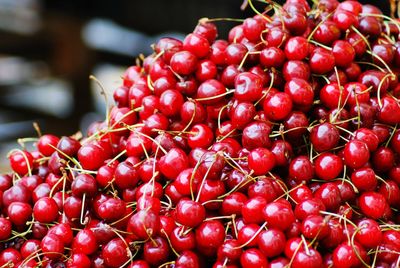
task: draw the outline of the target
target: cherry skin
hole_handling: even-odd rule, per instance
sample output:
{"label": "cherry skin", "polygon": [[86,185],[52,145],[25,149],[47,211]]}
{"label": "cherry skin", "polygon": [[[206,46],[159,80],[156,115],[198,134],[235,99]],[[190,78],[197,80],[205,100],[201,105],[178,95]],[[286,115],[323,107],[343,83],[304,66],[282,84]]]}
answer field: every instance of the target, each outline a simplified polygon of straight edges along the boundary
{"label": "cherry skin", "polygon": [[286,43],[284,51],[285,55],[288,60],[303,60],[306,56],[307,58],[309,48],[308,47],[308,42],[306,38],[298,36],[290,38]]}
{"label": "cherry skin", "polygon": [[188,51],[179,51],[172,56],[170,64],[172,70],[177,73],[181,75],[188,75],[192,73],[196,70],[197,64],[197,60],[196,56],[192,53]]}
{"label": "cherry skin", "polygon": [[365,215],[373,219],[377,219],[382,217],[384,214],[388,206],[384,196],[379,193],[373,192],[364,192],[359,198],[359,204],[360,208],[364,215]]}
{"label": "cherry skin", "polygon": [[261,251],[255,248],[250,248],[252,249],[248,249],[241,254],[240,261],[241,267],[245,268],[256,267],[267,267],[268,263],[267,259]]}
{"label": "cherry skin", "polygon": [[345,145],[344,152],[344,163],[348,166],[352,168],[359,168],[365,165],[369,159],[370,156],[368,148],[366,144],[362,141],[356,140],[352,140]]}
{"label": "cherry skin", "polygon": [[146,260],[150,265],[154,266],[158,266],[166,261],[170,253],[168,243],[165,239],[160,237],[156,237],[151,241],[147,241],[144,245],[143,250],[143,254],[144,260]]}
{"label": "cherry skin", "polygon": [[54,234],[47,234],[42,240],[40,246],[42,251],[47,258],[52,259],[57,259],[61,258],[64,251],[64,244],[61,239],[61,238]]}
{"label": "cherry skin", "polygon": [[12,229],[12,225],[11,221],[5,218],[0,218],[0,240],[4,240],[8,239],[11,235]]}
{"label": "cherry skin", "polygon": [[213,130],[212,132],[211,128],[206,125],[202,124],[197,124],[192,127],[190,131],[193,134],[189,134],[188,139],[188,144],[192,149],[197,148],[208,148],[212,143],[214,139]]}
{"label": "cherry skin", "polygon": [[225,233],[223,224],[219,221],[215,220],[210,220],[202,223],[197,228],[195,232],[196,235],[197,249],[201,252],[207,256],[211,256],[216,255],[218,247],[219,247],[223,244],[225,237]]}
{"label": "cherry skin", "polygon": [[335,126],[329,123],[323,123],[321,124],[316,126],[312,128],[310,135],[310,140],[313,145],[314,149],[318,152],[321,152],[330,150],[337,146],[340,138],[339,132]]}
{"label": "cherry skin", "polygon": [[7,248],[0,253],[0,265],[5,267],[17,265],[21,260],[22,262],[22,257],[18,250],[17,250],[13,248]]}
{"label": "cherry skin", "polygon": [[76,235],[73,240],[72,247],[72,251],[75,253],[82,253],[88,255],[92,254],[93,253],[97,250],[98,246],[95,235],[94,234],[91,230],[85,229],[80,231],[76,234]]}
{"label": "cherry skin", "polygon": [[59,141],[59,138],[56,136],[50,134],[46,134],[46,135],[41,136],[39,140],[38,141],[37,146],[40,153],[45,156],[50,156],[55,150]]}
{"label": "cherry skin", "polygon": [[376,176],[376,175],[373,169],[366,167],[367,168],[362,168],[354,170],[354,171],[351,175],[351,181],[354,185],[359,191],[374,191],[377,186],[378,182]]}
{"label": "cherry skin", "polygon": [[129,255],[127,252],[128,248],[127,247],[127,243],[120,238],[115,238],[110,241],[103,247],[102,252],[102,256],[104,259],[105,264],[110,267],[116,267],[114,268],[120,267],[124,264],[129,261]]}
{"label": "cherry skin", "polygon": [[264,253],[266,257],[270,258],[278,256],[282,253],[283,253],[286,242],[286,238],[284,233],[281,230],[277,229],[270,229],[260,233],[257,239],[258,239],[258,246],[260,250]]}
{"label": "cherry skin", "polygon": [[20,150],[12,152],[9,156],[9,159],[10,165],[14,172],[18,173],[19,175],[23,175],[27,174],[29,170],[33,169],[33,159],[32,154],[26,151],[18,151]]}
{"label": "cherry skin", "polygon": [[339,176],[343,169],[343,163],[342,159],[338,156],[334,154],[330,153],[322,153],[316,158],[314,163],[315,169],[315,174],[320,178],[324,180],[330,180],[334,179]]}
{"label": "cherry skin", "polygon": [[199,203],[194,201],[188,200],[182,200],[178,202],[175,215],[177,222],[185,226],[193,228],[196,227],[202,223],[205,218],[206,214],[205,208]]}
{"label": "cherry skin", "polygon": [[184,151],[178,148],[172,148],[167,154],[160,159],[159,164],[160,171],[166,178],[170,179],[174,179],[178,176],[180,172],[187,168],[188,168],[188,158]]}
{"label": "cherry skin", "polygon": [[302,107],[306,107],[311,106],[314,100],[314,92],[310,84],[305,80],[298,78],[293,78],[293,79],[287,82],[284,89],[286,93],[288,93],[292,98],[293,103]]}
{"label": "cherry skin", "polygon": [[262,86],[263,86],[261,78],[257,75],[249,72],[245,72],[238,74],[235,79],[235,89],[234,96],[237,100],[241,101],[245,101],[254,102],[260,99],[262,95]]}
{"label": "cherry skin", "polygon": [[58,206],[55,200],[49,197],[43,197],[36,202],[33,208],[33,213],[34,219],[40,222],[41,223],[50,223],[58,218]]}
{"label": "cherry skin", "polygon": [[29,219],[31,218],[32,214],[32,210],[31,206],[27,203],[20,202],[16,201],[18,202],[12,202],[7,208],[7,212],[9,219],[14,225],[19,226],[24,226]]}
{"label": "cherry skin", "polygon": [[364,219],[359,222],[358,222],[357,226],[359,227],[359,231],[357,232],[355,237],[358,242],[364,247],[368,249],[377,247],[381,242],[382,240],[382,233],[378,224],[375,220],[369,219]]}
{"label": "cherry skin", "polygon": [[66,266],[67,264],[67,268],[72,268],[76,267],[89,268],[91,267],[91,261],[88,256],[84,255],[86,254],[77,253],[76,254],[72,254],[70,258],[68,260]]}
{"label": "cherry skin", "polygon": [[276,121],[283,120],[290,112],[292,110],[293,104],[292,100],[289,94],[282,92],[278,92],[269,97],[263,104],[263,108],[267,115],[269,119]]}
{"label": "cherry skin", "polygon": [[269,150],[265,148],[256,148],[250,152],[248,156],[248,160],[249,168],[254,171],[255,176],[263,175],[267,174],[275,165],[275,157],[273,153]]}
{"label": "cherry skin", "polygon": [[263,210],[264,219],[268,222],[268,227],[271,228],[276,228],[280,230],[285,230],[290,227],[291,224],[295,221],[295,217],[292,209],[287,207],[281,203],[276,201],[266,205],[266,206]]}

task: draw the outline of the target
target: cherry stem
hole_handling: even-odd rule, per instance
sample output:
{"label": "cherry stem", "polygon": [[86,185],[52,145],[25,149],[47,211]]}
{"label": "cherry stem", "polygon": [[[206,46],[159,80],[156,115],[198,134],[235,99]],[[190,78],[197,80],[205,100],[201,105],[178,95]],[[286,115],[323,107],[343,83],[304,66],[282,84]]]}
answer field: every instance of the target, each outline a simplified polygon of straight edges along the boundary
{"label": "cherry stem", "polygon": [[238,247],[232,248],[235,249],[240,249],[250,244],[264,229],[268,223],[266,222],[265,221],[253,235],[250,239],[243,244]]}
{"label": "cherry stem", "polygon": [[193,99],[196,101],[204,101],[216,99],[230,94],[234,93],[235,90],[233,88],[232,90],[228,90],[225,92],[221,94],[213,96],[202,98]]}
{"label": "cherry stem", "polygon": [[107,94],[105,89],[101,82],[93,75],[91,75],[90,74],[89,79],[92,80],[99,86],[100,90],[100,94],[103,95],[106,105],[106,118],[107,126],[109,126],[109,103]]}

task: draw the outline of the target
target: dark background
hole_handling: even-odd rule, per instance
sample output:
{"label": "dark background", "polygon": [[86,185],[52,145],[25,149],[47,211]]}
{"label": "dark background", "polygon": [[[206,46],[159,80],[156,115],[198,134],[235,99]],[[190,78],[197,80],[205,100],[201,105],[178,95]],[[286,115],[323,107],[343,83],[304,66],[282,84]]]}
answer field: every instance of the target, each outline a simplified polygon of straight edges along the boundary
{"label": "dark background", "polygon": [[[84,1],[74,0],[0,0],[0,162],[5,159],[5,154],[15,143],[16,138],[36,136],[32,123],[38,122],[43,133],[54,133],[58,135],[70,135],[87,127],[88,122],[102,118],[104,103],[100,98],[95,86],[88,79],[89,75],[94,74],[112,91],[120,81],[120,76],[125,68],[135,63],[135,57],[141,52],[150,53],[150,44],[162,36],[172,34],[180,35],[192,31],[201,17],[215,18],[220,17],[244,18],[253,14],[250,7],[243,12],[240,8],[244,0],[148,0],[144,1],[134,0],[88,0]],[[219,36],[226,37],[228,30],[236,23],[228,22],[218,22]],[[361,1],[376,4],[387,14],[389,13],[389,1]]]}

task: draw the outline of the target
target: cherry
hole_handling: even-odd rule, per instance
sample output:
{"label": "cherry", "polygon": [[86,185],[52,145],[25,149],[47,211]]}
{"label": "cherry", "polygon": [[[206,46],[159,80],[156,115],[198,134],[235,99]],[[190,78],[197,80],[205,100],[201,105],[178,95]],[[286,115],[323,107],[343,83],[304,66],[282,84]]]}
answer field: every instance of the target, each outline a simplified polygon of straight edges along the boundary
{"label": "cherry", "polygon": [[71,227],[68,223],[60,223],[56,225],[55,225],[48,230],[48,234],[54,234],[61,238],[64,244],[65,245],[69,245],[72,243],[73,239],[73,233]]}
{"label": "cherry", "polygon": [[80,148],[77,154],[78,155],[78,159],[84,169],[93,170],[97,170],[104,162],[108,157],[108,155],[106,151],[100,146],[95,144],[89,143],[91,144],[86,144],[81,147]]}
{"label": "cherry", "polygon": [[335,22],[330,20],[325,20],[327,21],[322,22],[317,29],[314,34],[313,37],[318,43],[321,43],[325,45],[329,45],[333,43],[334,41],[339,39],[341,34],[338,26]]}
{"label": "cherry", "polygon": [[359,205],[362,212],[367,216],[373,219],[377,219],[382,217],[384,214],[388,205],[386,201],[384,196],[379,193],[373,192],[364,192],[359,198]]}
{"label": "cherry", "polygon": [[278,229],[270,229],[260,233],[258,237],[258,246],[260,250],[266,257],[270,258],[278,256],[283,252],[286,242],[285,234],[282,231]]}
{"label": "cherry", "polygon": [[68,259],[67,263],[67,267],[70,268],[75,267],[90,268],[91,266],[91,261],[88,256],[84,255],[86,254],[77,253],[76,254],[72,254],[70,258]]}
{"label": "cherry", "polygon": [[167,154],[160,159],[159,164],[160,171],[163,175],[169,179],[175,179],[179,174],[182,171],[188,167],[188,158],[184,151],[178,148],[172,148]]}
{"label": "cherry", "polygon": [[226,91],[225,87],[222,83],[217,80],[213,79],[209,79],[200,84],[197,91],[197,97],[202,101],[200,102],[206,105],[210,105],[215,104],[222,100],[223,98],[222,94],[226,93]]}
{"label": "cherry", "polygon": [[352,140],[345,145],[344,152],[344,161],[346,165],[352,168],[359,168],[365,165],[369,159],[370,156],[368,148],[366,144],[362,141],[356,140]]}
{"label": "cherry", "polygon": [[234,96],[237,100],[242,101],[247,101],[252,102],[256,101],[260,99],[262,95],[262,88],[263,84],[261,79],[258,75],[248,72],[244,72],[239,74],[235,77],[235,81],[234,83],[235,89]]}
{"label": "cherry", "polygon": [[333,69],[335,65],[335,58],[332,52],[324,49],[322,48],[316,48],[312,53],[309,60],[310,68],[311,72],[318,74],[323,74],[327,73]]}
{"label": "cherry", "polygon": [[159,216],[155,214],[152,210],[140,210],[131,216],[128,223],[128,230],[130,230],[136,236],[140,239],[144,240],[156,234],[158,231],[160,223],[159,222]]}
{"label": "cherry", "polygon": [[291,99],[290,95],[284,92],[277,92],[265,100],[264,105],[263,103],[263,108],[269,119],[277,121],[285,119],[292,109],[293,105],[292,99]]}
{"label": "cherry", "polygon": [[299,78],[304,80],[308,80],[310,76],[310,66],[303,61],[293,60],[291,61],[287,61],[283,66],[282,70],[284,79],[288,81],[294,78]]}
{"label": "cherry", "polygon": [[284,88],[285,92],[291,96],[292,98],[293,103],[302,107],[307,107],[312,105],[314,98],[314,92],[310,84],[305,80],[298,78],[293,78],[293,79],[286,83]]}
{"label": "cherry", "polygon": [[200,267],[199,262],[200,264],[199,257],[192,251],[185,251],[180,254],[180,256],[176,259],[175,263],[175,267],[180,268],[188,267],[189,268],[196,268]]}
{"label": "cherry", "polygon": [[78,232],[74,238],[72,244],[72,251],[75,253],[80,253],[88,255],[92,254],[98,249],[98,245],[94,234],[91,230],[87,229],[83,229]]}
{"label": "cherry", "polygon": [[305,156],[298,156],[291,161],[289,165],[289,172],[288,177],[298,183],[307,182],[311,180],[314,176],[314,169],[313,165],[309,159]]}
{"label": "cherry", "polygon": [[243,44],[237,43],[232,43],[228,45],[225,50],[225,63],[228,65],[237,65],[241,64],[241,63],[246,55],[247,55],[248,51],[247,47]]}
{"label": "cherry", "polygon": [[278,68],[282,67],[285,61],[285,53],[280,49],[276,47],[268,47],[261,50],[260,57],[260,62],[264,67],[269,68],[273,67]]}
{"label": "cherry", "polygon": [[42,251],[44,255],[45,256],[50,259],[59,259],[61,258],[64,251],[64,244],[62,241],[60,237],[54,234],[47,234],[42,240],[40,246]]}
{"label": "cherry", "polygon": [[207,256],[212,256],[216,254],[218,248],[223,244],[225,237],[225,233],[223,224],[217,220],[209,220],[202,223],[197,227],[195,232],[197,245],[197,249],[202,253]]}
{"label": "cherry", "polygon": [[17,265],[21,260],[22,262],[22,257],[18,250],[17,250],[13,248],[7,248],[0,253],[0,265],[5,267]]}
{"label": "cherry", "polygon": [[15,201],[17,202],[12,202],[7,208],[7,213],[10,221],[15,225],[20,226],[24,226],[29,219],[31,218],[32,214],[32,207],[27,203],[21,202]]}
{"label": "cherry", "polygon": [[188,141],[188,145],[193,149],[197,147],[200,148],[208,148],[212,143],[214,139],[214,137],[212,129],[206,125],[202,124],[196,124],[190,130],[191,134],[189,134]]}
{"label": "cherry", "polygon": [[4,240],[8,239],[11,235],[12,229],[12,225],[11,221],[5,218],[0,218],[0,240]]}
{"label": "cherry", "polygon": [[300,250],[294,255],[292,265],[294,267],[322,267],[322,258],[320,254],[316,249],[310,248],[307,253],[305,250]]}
{"label": "cherry", "polygon": [[286,43],[284,51],[285,55],[288,60],[303,60],[306,56],[307,58],[309,47],[308,49],[308,44],[309,44],[306,38],[298,36],[290,38]]}
{"label": "cherry", "polygon": [[72,195],[78,197],[82,197],[85,195],[89,197],[93,197],[97,192],[97,185],[96,181],[92,175],[86,174],[79,174],[78,177],[77,175],[71,185]]}
{"label": "cherry", "polygon": [[197,60],[196,55],[195,55],[191,52],[184,50],[185,51],[181,51],[174,53],[170,61],[170,65],[172,70],[177,73],[181,75],[188,75],[192,73],[196,70],[197,64]]}
{"label": "cherry", "polygon": [[160,237],[155,237],[152,241],[148,241],[144,244],[143,251],[143,256],[145,261],[149,264],[153,266],[158,266],[167,260],[168,256],[169,256],[170,252],[168,245],[168,243],[165,239]]}
{"label": "cherry", "polygon": [[379,121],[385,124],[396,124],[400,122],[400,105],[396,100],[391,97],[385,97],[381,98],[382,106],[378,109],[377,118]]}
{"label": "cherry", "polygon": [[329,123],[322,123],[312,128],[310,134],[310,140],[313,145],[313,147],[317,152],[321,152],[330,150],[334,148],[338,143],[340,138],[339,133],[339,132],[335,126]]}
{"label": "cherry", "polygon": [[217,29],[217,28],[214,23],[210,22],[207,22],[199,21],[198,25],[196,27],[193,32],[196,34],[205,38],[211,43],[215,40],[218,34]]}
{"label": "cherry", "polygon": [[295,218],[294,214],[292,209],[286,206],[279,202],[275,201],[268,204],[267,204],[263,210],[264,219],[268,222],[268,226],[271,228],[276,228],[280,230],[285,230],[294,222]]}
{"label": "cherry", "polygon": [[189,200],[182,200],[178,202],[175,215],[177,222],[185,226],[194,228],[201,224],[205,218],[205,213],[206,213],[205,209],[202,205],[197,202]]}
{"label": "cherry", "polygon": [[335,60],[335,64],[340,67],[346,68],[347,67],[352,63],[355,57],[355,51],[353,47],[348,41],[342,40],[338,40],[333,43],[332,52],[334,56]]}
{"label": "cherry", "polygon": [[335,249],[332,254],[332,258],[333,262],[334,265],[340,267],[352,267],[356,266],[361,265],[361,261],[359,260],[358,256],[362,256],[363,252],[361,251],[362,249],[357,243],[353,246],[346,242],[344,242],[335,248]]}
{"label": "cherry", "polygon": [[200,35],[194,33],[186,36],[183,42],[183,49],[192,52],[196,57],[201,58],[202,58],[208,55],[210,48],[210,46],[208,40],[204,37]]}
{"label": "cherry", "polygon": [[122,267],[125,263],[129,261],[129,254],[126,252],[130,249],[128,249],[127,243],[120,238],[115,238],[110,241],[106,244],[102,250],[102,256],[104,259],[105,264],[110,267]]}
{"label": "cherry", "polygon": [[259,249],[255,248],[250,248],[243,252],[240,258],[240,261],[241,267],[246,268],[255,267],[253,266],[262,267],[267,267],[268,263],[267,259]]}
{"label": "cherry", "polygon": [[324,180],[330,180],[334,179],[339,176],[343,169],[343,163],[342,159],[338,156],[334,154],[330,153],[321,153],[315,160],[314,164],[315,170],[315,174],[320,178]]}
{"label": "cherry", "polygon": [[253,171],[255,175],[264,175],[268,173],[275,165],[275,157],[273,153],[269,150],[265,148],[256,148],[249,153],[248,158],[249,168]]}
{"label": "cherry", "polygon": [[33,213],[34,219],[40,222],[41,223],[50,223],[58,218],[58,206],[55,200],[49,197],[41,197],[35,204],[33,208]]}
{"label": "cherry", "polygon": [[33,158],[30,152],[24,151],[16,150],[18,151],[14,151],[8,156],[9,160],[12,170],[20,175],[24,175],[28,173],[33,167]]}

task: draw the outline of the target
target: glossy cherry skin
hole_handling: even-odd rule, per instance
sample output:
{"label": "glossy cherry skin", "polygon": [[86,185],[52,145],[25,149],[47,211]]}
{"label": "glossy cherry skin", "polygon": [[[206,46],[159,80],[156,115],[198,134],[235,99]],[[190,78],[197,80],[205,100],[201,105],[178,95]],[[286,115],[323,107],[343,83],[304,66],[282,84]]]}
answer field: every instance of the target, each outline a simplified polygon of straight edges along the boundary
{"label": "glossy cherry skin", "polygon": [[373,219],[377,219],[382,217],[384,214],[388,206],[388,204],[385,198],[382,194],[374,192],[364,192],[359,198],[359,205],[362,212],[367,216]]}
{"label": "glossy cherry skin", "polygon": [[293,102],[289,94],[282,92],[278,92],[269,97],[264,101],[263,108],[267,115],[269,119],[276,121],[283,120],[289,114],[292,109],[293,105]]}
{"label": "glossy cherry skin", "polygon": [[324,180],[330,180],[334,179],[339,176],[343,169],[343,163],[342,159],[338,156],[334,154],[330,153],[322,153],[316,158],[314,163],[315,169],[315,174],[320,178]]}
{"label": "glossy cherry skin", "polygon": [[202,223],[205,218],[206,214],[206,210],[205,210],[204,206],[197,202],[189,200],[180,200],[177,205],[175,216],[177,221],[181,224],[192,228],[196,227]]}
{"label": "glossy cherry skin", "polygon": [[268,222],[268,227],[272,228],[276,228],[280,230],[285,230],[294,222],[295,218],[293,211],[291,208],[289,208],[281,203],[276,201],[266,205],[266,206],[263,210],[264,219]]}
{"label": "glossy cherry skin", "polygon": [[348,166],[352,168],[359,168],[365,165],[369,159],[370,156],[369,151],[367,146],[364,142],[357,140],[352,140],[345,145],[344,152],[344,163]]}
{"label": "glossy cherry skin", "polygon": [[184,50],[186,51],[180,51],[174,54],[171,59],[170,65],[172,70],[177,73],[181,75],[188,75],[192,73],[196,70],[197,64],[197,60],[196,56],[192,53],[188,51]]}
{"label": "glossy cherry skin", "polygon": [[129,255],[127,252],[128,248],[127,247],[127,243],[120,238],[115,238],[107,243],[103,248],[102,251],[102,256],[104,259],[105,264],[110,267],[116,267],[114,268],[120,267],[124,264],[129,261]]}
{"label": "glossy cherry skin", "polygon": [[234,96],[237,100],[241,101],[245,101],[254,102],[260,99],[262,95],[262,89],[263,86],[261,78],[257,75],[249,72],[243,72],[236,76],[235,81],[235,89]]}
{"label": "glossy cherry skin", "polygon": [[332,149],[336,146],[337,146],[340,138],[339,133],[339,132],[335,126],[329,123],[323,123],[321,124],[316,126],[312,128],[310,135],[310,140],[313,145],[314,149],[319,152],[327,151]]}
{"label": "glossy cherry skin", "polygon": [[40,246],[42,251],[47,258],[52,259],[58,259],[62,257],[62,253],[64,252],[64,244],[61,239],[57,235],[53,234],[47,234],[42,240]]}
{"label": "glossy cherry skin", "polygon": [[76,235],[73,240],[72,247],[72,251],[75,253],[82,253],[88,255],[94,253],[97,249],[99,245],[97,243],[96,238],[94,234],[91,230],[85,229],[80,231],[76,234]]}
{"label": "glossy cherry skin", "polygon": [[205,255],[210,256],[216,255],[218,247],[222,245],[224,241],[225,237],[224,227],[220,221],[214,220],[210,220],[202,223],[198,227],[195,232],[196,235],[197,249]]}
{"label": "glossy cherry skin", "polygon": [[266,268],[268,264],[268,261],[261,251],[255,248],[250,248],[252,249],[248,249],[241,254],[240,261],[241,267],[245,268],[256,267],[261,267]]}
{"label": "glossy cherry skin", "polygon": [[14,172],[18,173],[19,175],[23,175],[27,174],[29,170],[33,169],[33,158],[30,152],[17,150],[13,152],[9,155],[9,159],[10,165]]}
{"label": "glossy cherry skin", "polygon": [[8,239],[11,235],[12,229],[12,222],[9,220],[5,218],[0,218],[0,240],[4,240]]}
{"label": "glossy cherry skin", "polygon": [[50,223],[58,218],[58,206],[55,200],[49,197],[42,197],[42,198],[38,200],[35,204],[33,208],[33,213],[34,219],[42,223]]}
{"label": "glossy cherry skin", "polygon": [[258,237],[258,246],[261,251],[262,252],[269,258],[275,257],[280,255],[283,251],[286,243],[286,238],[284,234],[281,230],[277,229],[270,229],[260,233]]}
{"label": "glossy cherry skin", "polygon": [[264,175],[268,173],[275,165],[275,157],[273,153],[269,150],[265,148],[256,148],[250,152],[248,156],[248,160],[249,168],[254,171],[254,174],[258,176],[259,175]]}

